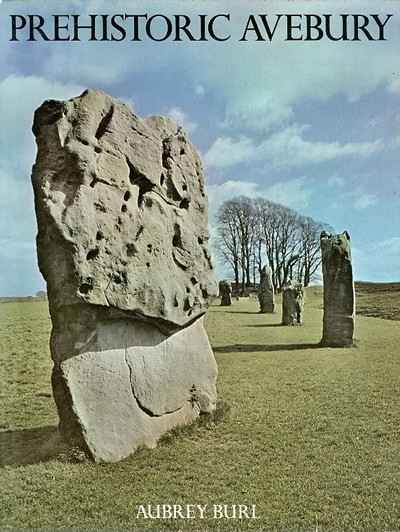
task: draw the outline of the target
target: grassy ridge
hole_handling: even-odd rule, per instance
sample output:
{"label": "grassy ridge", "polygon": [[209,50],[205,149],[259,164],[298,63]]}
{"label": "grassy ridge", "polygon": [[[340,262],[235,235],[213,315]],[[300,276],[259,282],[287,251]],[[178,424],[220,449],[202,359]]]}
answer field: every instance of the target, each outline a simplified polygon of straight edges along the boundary
{"label": "grassy ridge", "polygon": [[[67,463],[61,459],[63,450],[56,433],[57,416],[51,395],[48,344],[50,325],[45,302],[10,303],[0,306],[0,380],[1,384],[0,481],[0,527],[101,527],[143,530],[316,530],[398,530],[400,521],[400,387],[399,326],[393,321],[363,317],[357,320],[358,347],[350,349],[319,349],[322,319],[320,291],[310,288],[306,304],[305,325],[301,327],[280,327],[280,315],[259,315],[256,300],[241,300],[229,308],[212,307],[207,319],[207,327],[219,367],[219,394],[231,407],[230,416],[223,423],[182,433],[178,438],[151,451],[145,450],[118,464]],[[136,519],[137,505],[153,503],[207,504],[224,503],[256,504],[258,521],[148,521]]]}
{"label": "grassy ridge", "polygon": [[364,283],[356,282],[357,300],[357,314],[394,320],[400,320],[400,283]]}

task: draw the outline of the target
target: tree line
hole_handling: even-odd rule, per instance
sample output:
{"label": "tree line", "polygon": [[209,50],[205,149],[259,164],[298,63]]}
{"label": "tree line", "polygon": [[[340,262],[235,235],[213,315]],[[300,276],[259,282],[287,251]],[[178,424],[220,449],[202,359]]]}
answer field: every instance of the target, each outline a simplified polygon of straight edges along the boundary
{"label": "tree line", "polygon": [[322,230],[332,230],[327,225],[302,215],[291,209],[280,204],[261,198],[250,198],[241,196],[224,202],[217,211],[217,236],[218,252],[225,265],[230,267],[237,287],[244,293],[247,287],[255,286],[263,265],[268,264],[272,273],[272,280],[275,290],[279,291],[291,281],[299,282],[306,286],[313,280],[321,264],[320,247],[320,234]]}

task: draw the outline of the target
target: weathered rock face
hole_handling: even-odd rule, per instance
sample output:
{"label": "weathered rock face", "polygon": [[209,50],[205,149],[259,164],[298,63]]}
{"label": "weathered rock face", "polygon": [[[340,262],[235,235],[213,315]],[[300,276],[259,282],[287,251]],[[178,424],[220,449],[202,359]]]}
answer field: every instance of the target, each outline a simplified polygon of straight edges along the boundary
{"label": "weathered rock face", "polygon": [[272,277],[270,268],[266,264],[262,269],[260,275],[260,283],[258,295],[261,313],[273,313],[275,308],[274,295],[274,287],[272,281]]}
{"label": "weathered rock face", "polygon": [[304,290],[302,284],[297,284],[295,285],[290,285],[284,288],[282,294],[282,325],[301,325],[303,322],[304,298]]}
{"label": "weathered rock face", "polygon": [[325,232],[321,232],[321,244],[324,297],[324,308],[322,345],[336,347],[352,346],[353,342],[355,307],[355,295],[351,256],[350,237],[346,231],[340,234],[329,234]]}
{"label": "weathered rock face", "polygon": [[140,119],[124,104],[101,92],[85,91],[81,96],[65,102],[47,101],[35,112],[33,128],[39,149],[32,176],[38,225],[37,247],[40,270],[47,282],[50,311],[53,325],[50,349],[54,360],[53,387],[59,413],[61,430],[68,439],[87,448],[95,460],[117,460],[130,454],[139,445],[154,445],[160,435],[174,426],[192,421],[199,413],[214,410],[216,400],[216,365],[203,325],[202,317],[211,298],[218,294],[208,249],[207,202],[200,159],[183,131],[167,118],[155,117]]}
{"label": "weathered rock face", "polygon": [[219,295],[221,299],[221,301],[220,305],[223,306],[230,306],[232,303],[232,292],[231,283],[227,280],[223,280],[219,282]]}

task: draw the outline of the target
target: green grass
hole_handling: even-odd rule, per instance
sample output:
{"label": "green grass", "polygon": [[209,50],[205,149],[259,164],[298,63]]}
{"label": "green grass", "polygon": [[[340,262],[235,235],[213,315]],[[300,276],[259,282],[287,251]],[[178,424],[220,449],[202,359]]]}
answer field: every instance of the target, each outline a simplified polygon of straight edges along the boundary
{"label": "green grass", "polygon": [[[1,384],[0,481],[0,527],[67,527],[152,530],[392,530],[400,530],[400,332],[398,322],[359,316],[356,331],[358,348],[342,349],[318,348],[322,320],[320,290],[309,288],[306,301],[305,324],[301,327],[279,327],[280,315],[259,315],[255,299],[243,299],[228,308],[212,306],[207,318],[207,327],[219,367],[219,395],[230,407],[230,414],[220,423],[200,426],[165,439],[155,450],[144,449],[119,464],[70,463],[65,458],[69,456],[56,434],[57,415],[51,395],[48,338],[50,327],[46,303],[38,301],[0,304],[0,380]],[[136,519],[137,505],[158,503],[195,504],[234,503],[256,505],[258,520],[148,521]]]}
{"label": "green grass", "polygon": [[400,320],[400,283],[357,283],[357,314],[373,317],[380,317],[385,319]]}

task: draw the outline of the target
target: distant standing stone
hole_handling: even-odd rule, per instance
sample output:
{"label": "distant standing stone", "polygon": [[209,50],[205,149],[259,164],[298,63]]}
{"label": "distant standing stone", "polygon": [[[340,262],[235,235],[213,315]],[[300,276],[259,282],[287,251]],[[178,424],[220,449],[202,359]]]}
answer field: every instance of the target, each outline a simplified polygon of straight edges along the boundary
{"label": "distant standing stone", "polygon": [[322,346],[343,347],[353,345],[355,306],[355,294],[352,267],[350,240],[349,235],[346,231],[340,234],[321,233],[321,245],[324,292],[324,309]]}
{"label": "distant standing stone", "polygon": [[302,284],[298,284],[294,285],[285,286],[282,293],[282,325],[301,325],[303,322],[304,296],[304,290]]}
{"label": "distant standing stone", "polygon": [[232,303],[232,297],[231,299],[232,290],[230,282],[226,280],[222,280],[219,284],[219,293],[221,300],[221,306],[230,306]]}
{"label": "distant standing stone", "polygon": [[271,269],[266,265],[262,269],[260,275],[260,285],[258,295],[261,313],[274,313],[274,287],[272,281]]}

